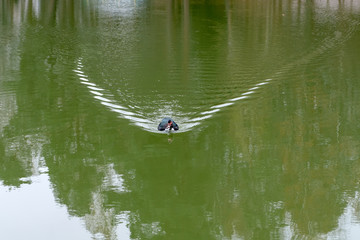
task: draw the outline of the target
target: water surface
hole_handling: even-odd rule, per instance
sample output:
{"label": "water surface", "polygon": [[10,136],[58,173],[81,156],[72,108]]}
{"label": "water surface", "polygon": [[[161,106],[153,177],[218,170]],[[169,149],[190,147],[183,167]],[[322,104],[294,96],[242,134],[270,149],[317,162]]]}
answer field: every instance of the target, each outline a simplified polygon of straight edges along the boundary
{"label": "water surface", "polygon": [[[0,239],[357,239],[360,235],[359,215],[360,131],[360,85],[360,4],[355,1],[249,1],[56,1],[25,0],[1,2],[0,9]],[[176,133],[157,132],[157,126],[162,117],[172,117],[181,127]]]}

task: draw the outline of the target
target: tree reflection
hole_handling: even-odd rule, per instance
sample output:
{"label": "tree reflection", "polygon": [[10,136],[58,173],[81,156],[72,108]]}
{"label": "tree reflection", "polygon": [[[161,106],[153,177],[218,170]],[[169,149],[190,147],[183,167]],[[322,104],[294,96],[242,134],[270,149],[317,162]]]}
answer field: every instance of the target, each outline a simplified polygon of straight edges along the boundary
{"label": "tree reflection", "polygon": [[[128,9],[139,11],[149,20],[165,15],[166,21],[159,21],[167,32],[164,47],[167,53],[172,53],[174,39],[181,35],[181,55],[182,60],[165,58],[184,67],[185,84],[204,84],[205,80],[200,78],[192,81],[191,61],[195,62],[200,70],[206,62],[205,50],[212,49],[214,62],[226,60],[230,63],[218,71],[226,72],[223,76],[235,81],[237,69],[258,63],[264,73],[276,75],[273,68],[282,68],[281,80],[263,92],[263,98],[241,104],[217,117],[226,119],[212,122],[212,128],[172,136],[173,142],[169,145],[163,135],[145,133],[91,102],[87,100],[71,74],[79,57],[84,57],[86,70],[111,68],[91,54],[102,50],[104,59],[111,58],[105,41],[95,50],[82,43],[87,36],[89,42],[96,42],[103,38],[101,28],[109,27],[114,15],[122,20],[129,15],[118,17],[109,4],[84,1],[3,1],[1,7],[2,23],[17,26],[17,35],[22,41],[6,42],[12,52],[0,56],[4,62],[14,61],[12,54],[20,59],[15,68],[20,75],[14,94],[0,95],[0,101],[7,110],[1,110],[0,131],[0,178],[6,186],[18,187],[33,175],[40,174],[37,166],[46,166],[57,202],[67,206],[70,215],[83,217],[87,229],[95,235],[100,233],[106,239],[116,238],[116,229],[120,215],[127,222],[133,239],[163,238],[168,239],[218,239],[231,238],[260,239],[286,238],[285,227],[289,227],[294,236],[316,237],[328,233],[337,228],[338,220],[352,198],[358,211],[358,176],[360,167],[357,161],[359,140],[353,129],[359,119],[358,98],[354,91],[357,86],[348,73],[360,75],[354,64],[358,59],[350,52],[357,48],[355,40],[348,43],[350,47],[341,50],[342,57],[332,53],[305,55],[303,49],[315,52],[334,30],[333,23],[317,11],[317,2],[269,1],[259,6],[262,1],[183,1],[156,1],[127,5]],[[296,71],[284,62],[284,46],[273,42],[281,42],[293,51],[293,57],[311,56],[302,61],[297,61]],[[135,50],[138,32],[128,30],[119,40],[109,40],[111,45],[130,42]],[[333,61],[334,69],[313,68],[314,61]],[[254,49],[258,54],[237,51],[232,46],[238,42]],[[128,23],[134,29],[140,29],[136,13]],[[236,92],[230,83],[223,82],[214,88],[228,88],[230,93]],[[343,3],[329,8],[345,10],[354,6]],[[15,77],[5,70],[7,65],[1,67],[0,76]],[[86,66],[86,57],[100,63]],[[175,24],[181,24],[181,34],[174,31]],[[249,69],[257,76],[264,76],[256,69]],[[161,12],[155,16],[149,15],[149,10]],[[101,5],[106,16],[99,17]],[[296,32],[284,26],[297,26]],[[298,40],[298,35],[305,36],[306,41]],[[191,51],[199,44],[197,55]],[[345,81],[330,81],[332,77]],[[194,29],[202,29],[201,35]]]}

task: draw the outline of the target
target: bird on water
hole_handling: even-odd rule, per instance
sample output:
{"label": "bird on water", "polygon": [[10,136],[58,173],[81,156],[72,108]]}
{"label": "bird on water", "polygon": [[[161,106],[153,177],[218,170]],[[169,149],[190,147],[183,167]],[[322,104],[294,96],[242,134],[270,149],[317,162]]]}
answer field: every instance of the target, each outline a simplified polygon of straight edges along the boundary
{"label": "bird on water", "polygon": [[162,120],[159,125],[158,128],[159,131],[163,131],[167,129],[172,130],[172,129],[177,130],[179,130],[179,128],[177,124],[170,118],[167,117],[167,118],[162,119]]}

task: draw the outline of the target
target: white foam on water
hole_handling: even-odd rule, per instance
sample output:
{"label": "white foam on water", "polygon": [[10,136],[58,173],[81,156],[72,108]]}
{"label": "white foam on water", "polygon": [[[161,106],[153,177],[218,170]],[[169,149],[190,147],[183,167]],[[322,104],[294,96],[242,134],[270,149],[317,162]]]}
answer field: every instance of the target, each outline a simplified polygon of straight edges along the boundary
{"label": "white foam on water", "polygon": [[117,104],[113,104],[108,102],[102,102],[100,103],[111,108],[120,109],[127,109],[127,108]]}
{"label": "white foam on water", "polygon": [[101,101],[108,102],[112,102],[112,100],[99,96],[95,96],[93,97]]}
{"label": "white foam on water", "polygon": [[136,115],[136,114],[132,112],[126,111],[120,109],[114,108],[110,108],[110,110],[121,114],[123,115],[130,116],[128,115],[132,116],[130,115]]}
{"label": "white foam on water", "polygon": [[215,110],[206,111],[199,113],[203,115],[210,114],[220,111],[220,109],[213,109]]}
{"label": "white foam on water", "polygon": [[140,118],[138,117],[134,117],[130,115],[127,115],[123,117],[125,117],[125,118],[133,121],[139,123],[149,123],[154,124],[154,122],[147,119]]}
{"label": "white foam on water", "polygon": [[77,72],[77,76],[87,78],[88,76],[84,74],[78,73]]}
{"label": "white foam on water", "polygon": [[204,115],[206,116],[194,118],[187,121],[188,122],[195,122],[207,119],[212,117],[214,115]]}
{"label": "white foam on water", "polygon": [[268,84],[268,82],[263,82],[256,84],[256,86],[259,86]]}
{"label": "white foam on water", "polygon": [[98,96],[102,96],[103,94],[99,92],[95,91],[89,91],[92,93]]}
{"label": "white foam on water", "polygon": [[257,86],[249,89],[250,91],[255,90],[260,88]]}
{"label": "white foam on water", "polygon": [[97,91],[103,91],[104,89],[92,86],[87,86],[89,89]]}
{"label": "white foam on water", "polygon": [[215,105],[210,107],[211,109],[216,108],[221,108],[229,106],[235,104],[233,103],[225,103],[223,104]]}
{"label": "white foam on water", "polygon": [[253,91],[249,91],[241,94],[244,96],[245,95],[249,95],[255,92]]}
{"label": "white foam on water", "polygon": [[238,101],[239,100],[248,98],[248,96],[242,96],[228,100],[229,101]]}
{"label": "white foam on water", "polygon": [[81,81],[80,83],[91,86],[96,86],[96,84],[89,82]]}

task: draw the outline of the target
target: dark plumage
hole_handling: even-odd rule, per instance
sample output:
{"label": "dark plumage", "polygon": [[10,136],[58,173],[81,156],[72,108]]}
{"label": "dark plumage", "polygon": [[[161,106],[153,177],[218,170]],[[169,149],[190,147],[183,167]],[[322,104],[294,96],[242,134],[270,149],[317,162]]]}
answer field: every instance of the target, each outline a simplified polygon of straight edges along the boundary
{"label": "dark plumage", "polygon": [[175,130],[179,130],[179,128],[177,124],[170,118],[167,117],[163,119],[162,120],[159,125],[158,128],[159,131],[163,131],[168,128],[169,128],[169,130],[173,129]]}

